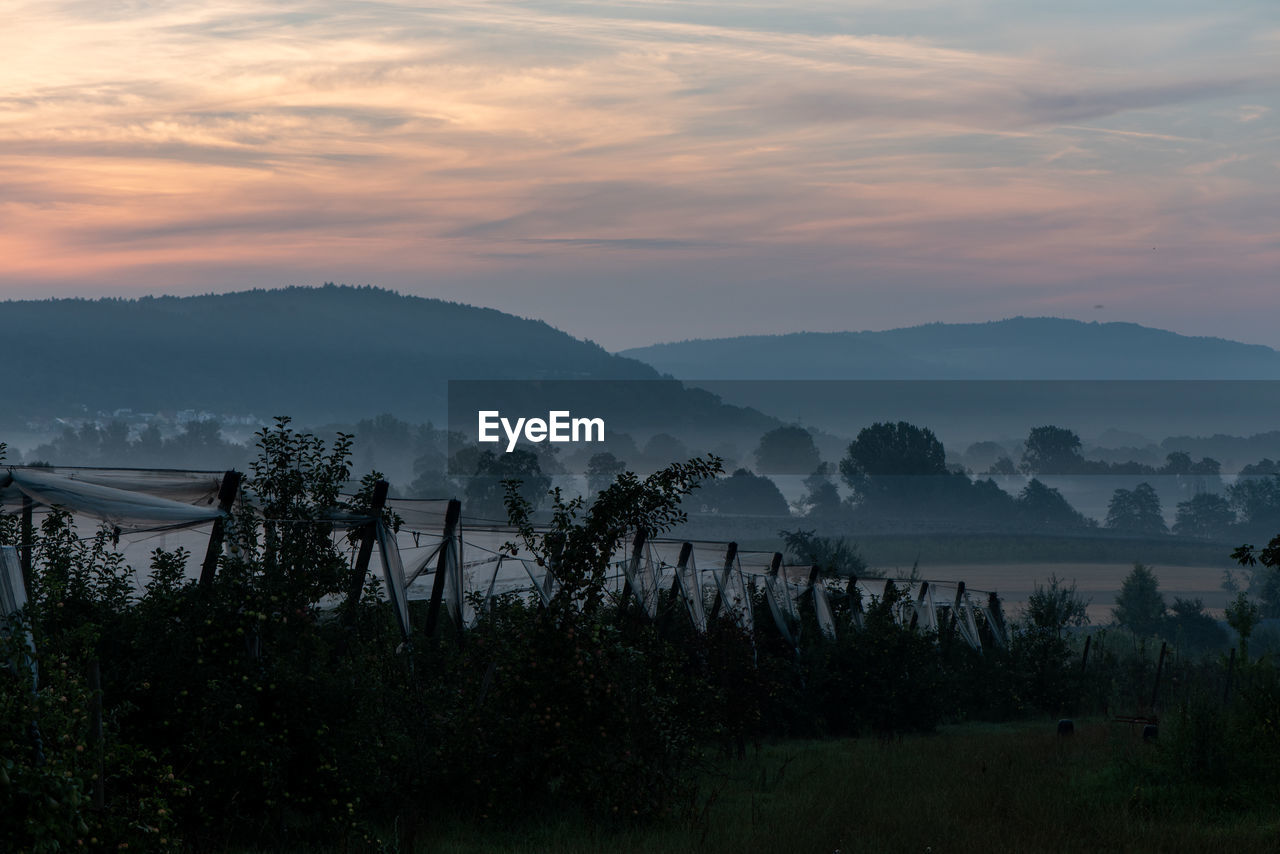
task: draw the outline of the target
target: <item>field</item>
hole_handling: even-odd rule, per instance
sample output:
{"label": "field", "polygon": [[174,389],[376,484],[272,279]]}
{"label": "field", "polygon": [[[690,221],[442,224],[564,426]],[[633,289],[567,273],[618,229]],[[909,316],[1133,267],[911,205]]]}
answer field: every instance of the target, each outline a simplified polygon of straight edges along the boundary
{"label": "field", "polygon": [[706,776],[700,803],[693,817],[622,832],[589,831],[573,820],[516,829],[487,829],[473,824],[445,823],[416,849],[451,854],[618,851],[651,854],[674,852],[891,852],[1180,851],[1273,851],[1280,828],[1280,806],[1263,794],[1166,783],[1161,774],[1162,744],[1146,744],[1128,726],[1099,720],[1077,722],[1076,736],[1059,739],[1052,720],[1013,726],[964,725],[892,741],[869,739],[773,744]]}
{"label": "field", "polygon": [[[1044,585],[1051,574],[1076,584],[1078,593],[1089,602],[1087,612],[1093,625],[1107,625],[1113,621],[1111,610],[1123,579],[1132,569],[1133,563],[1105,563],[1063,562],[1059,563],[992,564],[938,564],[920,568],[922,576],[939,580],[964,581],[973,589],[998,591],[1009,618],[1016,618],[1026,600],[1037,584]],[[1224,566],[1164,566],[1156,564],[1152,567],[1166,601],[1171,604],[1175,597],[1203,599],[1207,610],[1218,619],[1230,596],[1221,586]]]}

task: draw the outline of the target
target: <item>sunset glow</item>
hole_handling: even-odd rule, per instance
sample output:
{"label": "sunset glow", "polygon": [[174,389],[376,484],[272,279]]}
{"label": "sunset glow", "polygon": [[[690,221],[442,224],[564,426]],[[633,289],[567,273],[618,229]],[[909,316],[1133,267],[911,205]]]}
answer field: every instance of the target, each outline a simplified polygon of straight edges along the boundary
{"label": "sunset glow", "polygon": [[319,0],[312,2],[7,3],[0,38],[0,293],[6,297],[183,293],[334,281],[369,283],[532,315],[612,348],[677,338],[799,329],[851,329],[1032,314],[1127,320],[1280,346],[1274,327],[1280,254],[1279,16],[1274,3],[1078,3],[1050,12],[1006,2],[647,2],[460,2],[432,4]]}

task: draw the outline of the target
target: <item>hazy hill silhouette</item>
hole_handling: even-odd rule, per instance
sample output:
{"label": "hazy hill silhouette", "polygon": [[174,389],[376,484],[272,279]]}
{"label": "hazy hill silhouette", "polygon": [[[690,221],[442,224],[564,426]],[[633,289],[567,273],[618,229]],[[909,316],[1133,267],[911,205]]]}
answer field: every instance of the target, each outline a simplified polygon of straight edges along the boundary
{"label": "hazy hill silhouette", "polygon": [[1191,337],[1130,323],[1097,323],[1054,318],[1018,318],[971,324],[933,324],[876,332],[804,333],[747,336],[660,344],[621,351],[620,355],[644,361],[660,371],[680,379],[1086,379],[1280,379],[1280,350],[1210,337]]}
{"label": "hazy hill silhouette", "polygon": [[[257,415],[289,414],[309,421],[352,420],[387,411],[411,420],[441,419],[447,379],[658,379],[658,374],[646,364],[611,354],[592,342],[576,339],[544,323],[493,310],[370,288],[326,285],[187,297],[144,297],[140,299],[68,299],[0,302],[6,335],[9,366],[5,408],[8,418],[132,409],[137,412],[191,409]],[[704,393],[698,406],[710,406]]]}

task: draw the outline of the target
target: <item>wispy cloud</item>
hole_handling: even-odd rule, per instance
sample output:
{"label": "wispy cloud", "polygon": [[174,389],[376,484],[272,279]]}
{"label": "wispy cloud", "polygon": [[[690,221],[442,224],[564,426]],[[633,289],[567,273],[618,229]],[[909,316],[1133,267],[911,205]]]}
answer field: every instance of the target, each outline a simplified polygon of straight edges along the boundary
{"label": "wispy cloud", "polygon": [[[715,268],[745,289],[765,258],[790,258],[784,281],[810,280],[813,310],[827,317],[840,302],[836,282],[908,281],[926,303],[947,276],[1038,299],[1042,285],[1085,278],[1119,284],[1153,262],[1128,250],[1159,234],[1166,245],[1195,246],[1197,263],[1250,281],[1275,261],[1269,221],[1235,214],[1274,201],[1277,80],[1274,28],[1257,27],[1266,5],[1183,13],[1154,4],[1141,15],[1094,6],[1096,40],[1083,39],[1072,18],[998,2],[815,2],[802,9],[762,0],[441,3],[339,1],[161,3],[11,3],[0,39],[6,62],[0,73],[0,285],[90,288],[94,281],[155,283],[161,269],[170,289],[218,287],[219,268],[293,281],[302,270],[367,270],[391,284],[429,280],[456,298],[477,298],[477,280],[492,304],[525,279],[556,281],[607,295],[609,282],[671,276],[674,257],[706,282]],[[543,311],[554,322],[591,324],[550,301]]]}

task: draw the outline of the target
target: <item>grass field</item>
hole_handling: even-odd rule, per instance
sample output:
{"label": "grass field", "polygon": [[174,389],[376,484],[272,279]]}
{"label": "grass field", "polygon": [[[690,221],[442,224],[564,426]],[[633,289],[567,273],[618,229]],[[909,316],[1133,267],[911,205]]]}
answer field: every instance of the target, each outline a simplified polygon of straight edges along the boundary
{"label": "grass field", "polygon": [[1058,738],[1053,721],[1013,726],[966,725],[888,742],[871,739],[769,745],[706,776],[698,806],[689,817],[626,831],[589,830],[570,820],[505,830],[460,823],[437,824],[429,838],[420,840],[416,851],[454,854],[612,851],[654,854],[661,852],[937,852],[1274,852],[1280,839],[1280,808],[1273,793],[1220,790],[1169,782],[1160,775],[1160,745],[1145,744],[1128,726],[1104,721],[1078,722],[1075,737]]}

